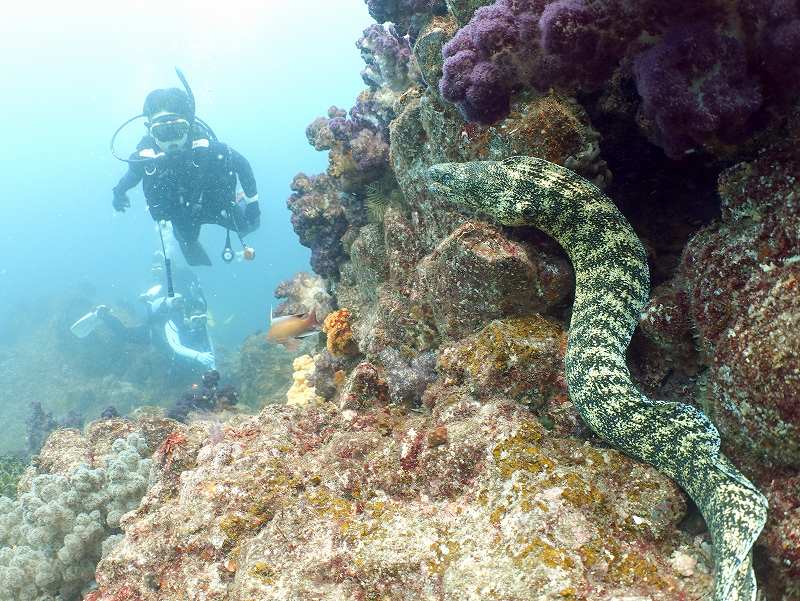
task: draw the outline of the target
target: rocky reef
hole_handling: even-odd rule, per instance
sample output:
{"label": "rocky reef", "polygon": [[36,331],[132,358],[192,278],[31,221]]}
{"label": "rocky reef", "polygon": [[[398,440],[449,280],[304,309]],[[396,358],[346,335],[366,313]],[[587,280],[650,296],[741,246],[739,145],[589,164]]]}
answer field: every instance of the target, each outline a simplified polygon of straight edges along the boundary
{"label": "rocky reef", "polygon": [[[325,173],[295,176],[288,204],[299,241],[310,248],[313,274],[301,274],[279,286],[277,316],[316,310],[323,331],[294,354],[269,346],[259,334],[247,341],[239,356],[242,404],[261,409],[258,415],[192,416],[159,438],[142,502],[119,520],[118,538],[102,554],[87,601],[308,599],[644,601],[683,601],[710,597],[714,589],[714,562],[708,529],[684,492],[658,471],[607,446],[594,435],[570,401],[564,370],[575,276],[570,261],[556,242],[532,227],[506,228],[485,215],[463,214],[429,193],[425,175],[433,164],[533,156],[561,165],[591,181],[613,199],[644,244],[653,287],[626,357],[634,380],[649,397],[690,403],[710,416],[720,433],[724,452],[769,498],[769,520],[754,549],[755,571],[763,601],[800,599],[800,183],[800,107],[796,106],[800,41],[800,3],[753,0],[652,1],[574,0],[367,0],[375,21],[357,42],[365,87],[349,110],[331,106],[305,130],[309,143],[330,158]],[[72,470],[71,457],[90,448],[77,431],[59,430],[57,443],[71,450],[57,466],[46,443],[39,469]]]}
{"label": "rocky reef", "polygon": [[[308,128],[310,143],[331,156],[327,173],[300,181],[316,182],[318,214],[330,214],[324,234],[315,238],[302,224],[297,235],[331,259],[317,272],[325,278],[339,310],[346,310],[356,352],[336,353],[336,339],[317,352],[312,380],[324,401],[360,415],[370,403],[386,404],[407,418],[435,415],[444,404],[508,402],[544,428],[544,439],[594,440],[571,404],[564,380],[563,362],[574,277],[570,263],[551,239],[534,229],[501,227],[485,216],[460,214],[428,193],[425,176],[431,164],[535,156],[566,167],[595,183],[617,202],[646,247],[653,288],[627,356],[632,374],[648,396],[689,402],[707,413],[721,432],[724,450],[777,506],[755,548],[756,571],[766,598],[787,601],[800,595],[794,548],[800,537],[796,519],[800,348],[796,283],[800,252],[797,218],[799,126],[796,67],[786,60],[800,49],[800,4],[727,0],[673,3],[572,0],[389,2],[369,0],[367,7],[382,27],[371,26],[357,44],[365,60],[365,89],[349,112],[334,108]],[[367,128],[389,146],[382,160],[360,165],[353,157],[352,139]],[[599,598],[597,589],[578,576],[566,598]],[[701,534],[696,509],[690,509],[677,532]],[[444,598],[460,598],[448,566],[442,576]],[[497,592],[497,598],[526,598],[523,593]],[[486,576],[487,595],[496,580]],[[535,598],[559,598],[552,591]]]}
{"label": "rocky reef", "polygon": [[225,428],[222,438],[212,442],[187,431],[155,471],[157,478],[137,510],[124,517],[125,538],[101,560],[97,572],[98,589],[86,598],[90,601],[118,599],[360,599],[381,597],[395,599],[579,599],[593,589],[592,599],[644,598],[657,600],[695,598],[707,591],[712,580],[704,537],[680,532],[676,526],[685,512],[684,500],[668,479],[612,450],[569,437],[552,434],[522,405],[505,399],[442,401],[426,415],[408,414],[367,395],[359,398],[359,410],[320,405],[301,408],[269,406],[258,416]]}

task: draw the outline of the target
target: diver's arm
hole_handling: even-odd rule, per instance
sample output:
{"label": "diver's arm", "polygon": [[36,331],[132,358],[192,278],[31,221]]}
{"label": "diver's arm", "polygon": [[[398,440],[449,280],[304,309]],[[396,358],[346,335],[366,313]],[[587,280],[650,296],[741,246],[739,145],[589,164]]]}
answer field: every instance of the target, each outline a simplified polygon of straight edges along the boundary
{"label": "diver's arm", "polygon": [[127,196],[126,192],[138,184],[142,179],[144,171],[140,164],[134,163],[129,163],[129,168],[113,189],[113,199],[112,204],[115,210],[119,211],[123,211],[130,206],[130,202]]}
{"label": "diver's arm", "polygon": [[258,199],[258,194],[256,181],[251,166],[245,157],[230,147],[232,165],[234,170],[237,174],[245,196],[245,217],[251,226],[251,231],[257,229],[260,224],[260,209]]}
{"label": "diver's arm", "polygon": [[232,165],[239,178],[240,183],[247,199],[249,199],[257,196],[257,184],[251,166],[245,157],[232,148],[230,149]]}
{"label": "diver's arm", "polygon": [[214,357],[212,353],[204,353],[188,347],[181,343],[179,334],[176,326],[171,319],[165,323],[164,328],[165,338],[167,343],[175,354],[191,361],[196,362],[206,369],[214,369]]}

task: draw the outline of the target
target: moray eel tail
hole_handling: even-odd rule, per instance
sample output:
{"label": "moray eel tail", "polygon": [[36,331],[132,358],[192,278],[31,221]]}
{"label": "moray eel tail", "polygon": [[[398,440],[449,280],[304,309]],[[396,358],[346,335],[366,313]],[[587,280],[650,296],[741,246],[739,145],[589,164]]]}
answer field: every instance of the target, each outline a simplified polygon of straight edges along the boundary
{"label": "moray eel tail", "polygon": [[566,168],[534,157],[513,157],[501,162],[448,163],[433,166],[428,173],[429,191],[468,210],[485,214],[505,225],[528,225],[541,229],[557,240],[568,254],[575,270],[576,286],[566,357],[566,374],[571,399],[594,432],[625,453],[642,460],[675,480],[697,504],[707,523],[712,537],[716,567],[714,601],[755,601],[756,585],[751,563],[751,549],[766,520],[767,500],[720,452],[720,438],[715,427],[704,414],[688,404],[650,400],[633,385],[624,355],[649,293],[649,275],[644,247],[628,222],[611,201],[597,187]]}

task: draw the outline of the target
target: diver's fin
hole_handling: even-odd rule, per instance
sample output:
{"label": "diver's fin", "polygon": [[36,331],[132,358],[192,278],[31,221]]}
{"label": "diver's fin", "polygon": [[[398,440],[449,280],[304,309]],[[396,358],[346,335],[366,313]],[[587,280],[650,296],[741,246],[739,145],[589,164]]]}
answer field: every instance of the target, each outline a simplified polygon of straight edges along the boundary
{"label": "diver's fin", "polygon": [[93,310],[82,317],[69,327],[72,334],[79,338],[84,338],[93,332],[100,323],[100,319],[96,310]]}
{"label": "diver's fin", "polygon": [[180,246],[185,259],[190,266],[197,266],[202,265],[211,267],[212,263],[208,255],[199,241],[193,241],[191,242],[182,242]]}

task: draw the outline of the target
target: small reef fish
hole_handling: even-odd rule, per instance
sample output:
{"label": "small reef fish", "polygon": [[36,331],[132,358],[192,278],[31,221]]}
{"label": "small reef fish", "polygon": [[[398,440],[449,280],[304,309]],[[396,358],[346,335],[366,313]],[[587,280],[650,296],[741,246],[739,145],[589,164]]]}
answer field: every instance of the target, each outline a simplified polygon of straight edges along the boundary
{"label": "small reef fish", "polygon": [[299,345],[298,340],[307,337],[318,334],[320,325],[317,319],[315,310],[305,313],[276,317],[273,316],[272,308],[270,308],[270,326],[267,336],[267,340],[274,343],[284,345],[288,351],[295,351]]}

